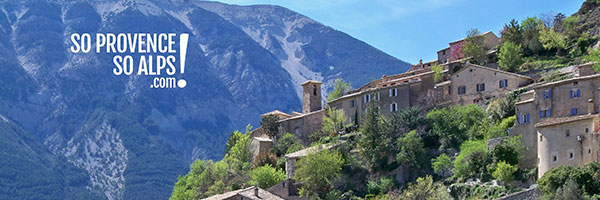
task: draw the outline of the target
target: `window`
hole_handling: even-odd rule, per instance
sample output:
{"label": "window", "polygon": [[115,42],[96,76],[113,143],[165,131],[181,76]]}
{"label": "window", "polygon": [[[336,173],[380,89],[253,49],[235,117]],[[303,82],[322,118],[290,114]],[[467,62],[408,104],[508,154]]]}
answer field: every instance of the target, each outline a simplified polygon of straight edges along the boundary
{"label": "window", "polygon": [[580,89],[571,89],[570,92],[570,98],[576,98],[580,97]]}
{"label": "window", "polygon": [[566,130],[565,131],[565,135],[566,137],[570,137],[571,133],[570,135],[570,130],[568,129]]}
{"label": "window", "polygon": [[574,158],[574,153],[573,152],[569,152],[569,160],[573,160]]}
{"label": "window", "polygon": [[298,128],[297,126],[295,129],[295,134],[298,135],[300,130],[299,126]]}
{"label": "window", "polygon": [[374,96],[375,100],[375,101],[379,101],[380,99],[380,94],[378,91],[375,95],[374,93],[375,98]]}
{"label": "window", "polygon": [[351,107],[355,107],[355,100],[351,100]]}
{"label": "window", "polygon": [[368,94],[363,97],[364,103],[367,103],[371,101],[371,94]]}
{"label": "window", "polygon": [[479,83],[481,84],[477,84],[476,87],[476,91],[478,92],[485,91],[485,84],[483,83]]}
{"label": "window", "polygon": [[505,80],[500,80],[499,83],[499,88],[506,88],[508,84],[507,79],[503,79]]}
{"label": "window", "polygon": [[377,106],[377,109],[376,111],[379,115],[380,111],[380,106]]}
{"label": "window", "polygon": [[313,88],[313,95],[315,95],[316,97],[317,93],[317,89],[316,84]]}
{"label": "window", "polygon": [[539,117],[542,118],[550,117],[550,110],[548,109],[544,110],[539,110]]}
{"label": "window", "polygon": [[543,142],[543,136],[541,135],[539,135],[539,141],[542,142]]}
{"label": "window", "polygon": [[543,99],[551,99],[551,91],[549,90],[544,90],[542,95]]}
{"label": "window", "polygon": [[465,94],[466,92],[466,86],[459,86],[458,89],[458,94],[460,95],[461,94]]}
{"label": "window", "polygon": [[392,97],[397,96],[397,88],[392,88],[394,89],[390,89],[389,92],[389,96]]}
{"label": "window", "polygon": [[585,133],[589,133],[589,128],[585,128]]}
{"label": "window", "polygon": [[591,149],[588,149],[588,154],[591,154],[592,153]]}
{"label": "window", "polygon": [[525,117],[524,123],[529,123],[530,121],[530,116],[528,112],[527,114],[526,112]]}
{"label": "window", "polygon": [[558,160],[558,155],[552,155],[552,160],[553,162],[557,162]]}
{"label": "window", "polygon": [[578,109],[576,108],[572,108],[571,111],[571,116],[577,115],[578,113]]}
{"label": "window", "polygon": [[390,103],[390,112],[394,112],[398,111],[398,108],[396,103],[392,103],[391,105]]}

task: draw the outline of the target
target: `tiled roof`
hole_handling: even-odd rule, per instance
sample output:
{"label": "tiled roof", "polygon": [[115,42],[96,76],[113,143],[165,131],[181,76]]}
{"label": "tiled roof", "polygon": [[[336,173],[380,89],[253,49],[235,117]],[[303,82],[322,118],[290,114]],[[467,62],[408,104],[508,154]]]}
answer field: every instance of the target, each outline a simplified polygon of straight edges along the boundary
{"label": "tiled roof", "polygon": [[596,78],[600,77],[600,74],[595,74],[593,75],[577,77],[569,79],[562,80],[548,83],[541,84],[534,87],[534,89],[536,89],[549,86],[559,85],[573,82],[578,81],[590,79]]}
{"label": "tiled roof", "polygon": [[513,73],[497,69],[489,67],[478,65],[470,63],[467,64],[467,65],[456,72],[452,74],[456,74],[470,67],[474,67],[486,70],[497,72],[519,77],[522,78],[531,79],[530,77],[523,75],[515,73]]}
{"label": "tiled roof", "polygon": [[530,103],[534,101],[534,98],[531,98],[526,100],[520,101],[515,103],[515,105],[525,104],[526,103]]}
{"label": "tiled roof", "polygon": [[281,111],[277,110],[276,110],[269,112],[261,115],[261,117],[263,117],[269,115],[283,115],[287,117],[290,117],[290,115]]}
{"label": "tiled roof", "polygon": [[302,157],[315,153],[317,153],[323,150],[330,149],[336,145],[330,144],[323,144],[319,145],[310,147],[285,155],[286,158],[295,158]]}
{"label": "tiled roof", "polygon": [[254,186],[246,188],[220,194],[205,198],[202,200],[221,200],[233,197],[237,195],[241,195],[244,199],[255,200],[283,200],[283,199],[265,190],[258,188],[258,196],[254,195],[255,190],[257,187],[255,186]]}
{"label": "tiled roof", "polygon": [[598,114],[587,114],[585,115],[581,115],[564,117],[548,118],[540,122],[535,124],[536,129],[537,128],[554,125],[572,122],[590,119],[598,117]]}
{"label": "tiled roof", "polygon": [[309,115],[316,114],[320,112],[326,112],[326,110],[324,109],[320,109],[322,110],[319,110],[307,113],[303,113],[299,115],[279,120],[279,122],[280,122],[296,119],[304,117]]}
{"label": "tiled roof", "polygon": [[322,84],[322,82],[313,80],[309,80],[301,84],[302,86],[306,84],[312,83],[317,84]]}

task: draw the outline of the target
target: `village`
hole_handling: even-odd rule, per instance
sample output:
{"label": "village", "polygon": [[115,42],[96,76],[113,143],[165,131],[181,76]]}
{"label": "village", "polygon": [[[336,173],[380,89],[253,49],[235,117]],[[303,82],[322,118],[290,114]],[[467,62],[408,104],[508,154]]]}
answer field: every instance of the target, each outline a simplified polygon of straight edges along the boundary
{"label": "village", "polygon": [[[379,115],[389,118],[400,110],[412,107],[428,110],[457,105],[475,105],[486,108],[490,102],[503,97],[514,91],[521,91],[514,106],[515,115],[514,126],[508,129],[504,136],[487,140],[487,148],[491,149],[507,137],[518,136],[525,150],[518,165],[519,169],[535,169],[536,177],[523,183],[530,185],[551,169],[561,166],[582,166],[588,163],[600,161],[600,141],[598,140],[600,120],[599,114],[600,100],[596,92],[600,86],[600,75],[594,72],[593,63],[585,63],[561,68],[556,76],[563,77],[557,81],[546,80],[537,73],[515,73],[499,69],[498,62],[497,48],[502,42],[492,31],[476,35],[481,38],[486,52],[483,65],[474,64],[472,58],[463,56],[461,52],[465,39],[450,42],[448,47],[437,52],[438,59],[413,65],[408,72],[390,75],[382,74],[381,78],[344,93],[339,97],[324,103],[322,99],[322,82],[309,80],[302,84],[302,111],[288,114],[277,110],[263,114],[260,118],[276,118],[276,133],[269,133],[266,127],[259,127],[252,132],[251,143],[252,160],[254,161],[269,154],[285,134],[292,134],[308,146],[313,135],[323,129],[323,118],[328,116],[328,110],[337,110],[344,114],[343,128],[336,129],[337,135],[347,139],[360,134],[359,126],[372,108],[376,108]],[[316,145],[285,154],[285,180],[267,189],[255,187],[246,188],[207,198],[205,199],[260,199],[255,197],[263,195],[278,199],[300,199],[300,185],[295,179],[296,163],[304,157],[325,150],[338,148],[339,142]],[[355,154],[361,150],[354,148],[349,152]]]}

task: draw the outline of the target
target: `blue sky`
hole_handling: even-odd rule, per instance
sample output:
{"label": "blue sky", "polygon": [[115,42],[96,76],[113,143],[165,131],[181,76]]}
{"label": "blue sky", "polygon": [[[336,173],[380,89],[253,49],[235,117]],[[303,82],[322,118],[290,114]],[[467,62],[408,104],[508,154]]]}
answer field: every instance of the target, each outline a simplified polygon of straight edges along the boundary
{"label": "blue sky", "polygon": [[472,28],[478,28],[481,32],[492,31],[498,36],[504,24],[514,18],[520,21],[529,16],[540,16],[544,14],[549,14],[563,13],[568,16],[576,12],[584,0],[505,0],[499,1],[477,0],[218,0],[226,3],[242,5],[263,4],[279,5],[293,10],[331,27],[344,32],[373,46],[395,57],[413,64],[421,59],[428,61],[436,59],[436,51],[446,47],[448,43],[465,37],[466,31]]}

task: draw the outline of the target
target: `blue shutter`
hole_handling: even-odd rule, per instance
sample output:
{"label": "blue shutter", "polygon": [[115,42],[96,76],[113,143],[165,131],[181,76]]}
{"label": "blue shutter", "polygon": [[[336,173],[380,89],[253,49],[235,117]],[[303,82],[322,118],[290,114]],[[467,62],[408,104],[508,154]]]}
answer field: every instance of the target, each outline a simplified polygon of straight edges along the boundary
{"label": "blue shutter", "polygon": [[552,98],[551,91],[552,90],[548,90],[548,99],[551,99]]}
{"label": "blue shutter", "polygon": [[520,114],[516,117],[518,117],[519,124],[523,124],[523,116],[524,115]]}
{"label": "blue shutter", "polygon": [[507,87],[508,85],[508,80],[505,79],[504,82],[504,86]]}
{"label": "blue shutter", "polygon": [[570,98],[573,98],[573,90],[570,90]]}
{"label": "blue shutter", "polygon": [[577,97],[580,97],[580,89],[577,89],[576,94]]}
{"label": "blue shutter", "polygon": [[526,123],[529,123],[530,121],[529,113],[527,113],[525,118],[527,119],[525,119]]}
{"label": "blue shutter", "polygon": [[549,109],[547,110],[546,111],[546,117],[550,117],[550,109]]}
{"label": "blue shutter", "polygon": [[575,108],[572,108],[571,110],[571,114],[572,116],[576,114],[575,111],[576,113]]}
{"label": "blue shutter", "polygon": [[544,113],[541,109],[539,112],[539,118],[543,118],[543,115]]}
{"label": "blue shutter", "polygon": [[543,99],[546,99],[547,95],[547,92],[545,91],[543,91]]}

